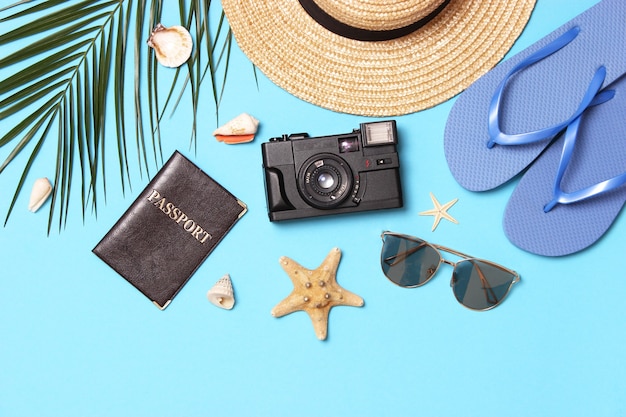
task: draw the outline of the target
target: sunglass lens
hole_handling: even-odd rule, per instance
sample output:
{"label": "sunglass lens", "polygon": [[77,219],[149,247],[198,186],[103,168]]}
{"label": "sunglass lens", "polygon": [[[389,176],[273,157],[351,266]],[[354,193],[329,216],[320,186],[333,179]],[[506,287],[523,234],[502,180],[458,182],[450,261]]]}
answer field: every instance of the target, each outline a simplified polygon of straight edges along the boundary
{"label": "sunglass lens", "polygon": [[453,291],[455,296],[459,302],[470,309],[479,310],[486,310],[495,306],[503,300],[508,293],[515,278],[513,273],[488,262],[477,260],[464,260],[457,263],[453,273],[452,284]]}
{"label": "sunglass lens", "polygon": [[381,263],[382,269],[386,277],[394,283],[403,287],[413,287],[421,285],[428,281],[435,273],[438,268],[441,259],[438,251],[423,241],[419,239],[412,240],[397,236],[391,235],[386,235],[384,240],[383,247],[381,254]]}

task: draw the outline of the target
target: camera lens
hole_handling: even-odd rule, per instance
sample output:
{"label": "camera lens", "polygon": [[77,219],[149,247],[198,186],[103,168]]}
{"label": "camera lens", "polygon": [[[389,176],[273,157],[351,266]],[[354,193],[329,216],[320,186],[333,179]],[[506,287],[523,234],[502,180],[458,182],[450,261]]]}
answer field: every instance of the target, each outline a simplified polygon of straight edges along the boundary
{"label": "camera lens", "polygon": [[[342,175],[334,166],[326,164],[315,168],[310,174],[309,179],[311,189],[317,194],[321,196],[332,196],[335,191],[342,183],[341,179]],[[337,197],[331,197],[333,200]]]}
{"label": "camera lens", "polygon": [[328,189],[332,188],[335,183],[336,183],[335,178],[329,173],[322,173],[317,177],[317,182],[320,187],[324,189]]}
{"label": "camera lens", "polygon": [[306,161],[302,166],[298,180],[299,191],[306,202],[310,205],[317,208],[326,209],[333,208],[341,204],[351,193],[353,185],[352,173],[347,163],[341,158],[332,154],[318,154]]}

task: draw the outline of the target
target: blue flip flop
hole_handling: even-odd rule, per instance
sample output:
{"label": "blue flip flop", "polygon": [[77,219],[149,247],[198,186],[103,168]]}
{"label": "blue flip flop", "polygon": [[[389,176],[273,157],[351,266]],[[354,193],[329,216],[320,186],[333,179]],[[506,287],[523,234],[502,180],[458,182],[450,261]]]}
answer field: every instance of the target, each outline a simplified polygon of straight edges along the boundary
{"label": "blue flip flop", "polygon": [[513,244],[529,252],[546,256],[563,256],[583,250],[597,241],[610,227],[626,202],[626,124],[624,120],[626,113],[626,74],[608,87],[608,101],[589,108],[569,125],[567,129],[531,166],[522,177],[515,189],[506,207],[503,223],[505,234]]}
{"label": "blue flip flop", "polygon": [[523,51],[499,64],[480,78],[457,98],[447,120],[444,136],[444,151],[451,173],[460,185],[471,191],[486,191],[504,184],[528,167],[552,141],[554,137],[582,113],[602,84],[609,84],[626,72],[626,3],[622,0],[603,0]]}

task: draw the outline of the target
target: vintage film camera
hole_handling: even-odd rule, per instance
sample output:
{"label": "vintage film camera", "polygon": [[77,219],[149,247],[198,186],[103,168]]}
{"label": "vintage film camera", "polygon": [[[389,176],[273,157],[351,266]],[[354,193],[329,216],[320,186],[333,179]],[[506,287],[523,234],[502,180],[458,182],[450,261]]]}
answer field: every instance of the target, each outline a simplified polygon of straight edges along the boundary
{"label": "vintage film camera", "polygon": [[403,206],[399,169],[399,160],[396,148],[397,134],[395,120],[363,123],[351,133],[318,137],[310,137],[305,133],[286,135],[271,139],[262,145],[263,164],[265,175],[265,187],[270,221],[274,221],[399,207]]}

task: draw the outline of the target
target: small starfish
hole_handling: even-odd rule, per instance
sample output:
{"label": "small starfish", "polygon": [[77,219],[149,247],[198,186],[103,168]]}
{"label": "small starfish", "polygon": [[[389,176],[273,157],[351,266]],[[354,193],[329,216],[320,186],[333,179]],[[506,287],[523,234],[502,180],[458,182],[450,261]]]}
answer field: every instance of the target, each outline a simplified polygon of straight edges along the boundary
{"label": "small starfish", "polygon": [[441,205],[435,197],[431,191],[430,196],[432,201],[434,205],[433,209],[425,211],[419,213],[419,215],[430,215],[435,216],[434,223],[432,227],[431,232],[435,230],[442,218],[454,223],[457,224],[459,222],[446,212],[451,207],[459,200],[457,198],[443,205]]}
{"label": "small starfish", "polygon": [[275,317],[281,317],[296,311],[305,311],[311,318],[316,335],[319,340],[325,340],[327,335],[328,318],[331,307],[343,305],[350,306],[361,306],[365,303],[362,298],[344,289],[336,283],[336,274],[341,256],[340,248],[333,248],[319,267],[313,271],[303,267],[286,256],[280,257],[279,262],[292,281],[294,286],[292,293],[273,308],[271,314]]}

